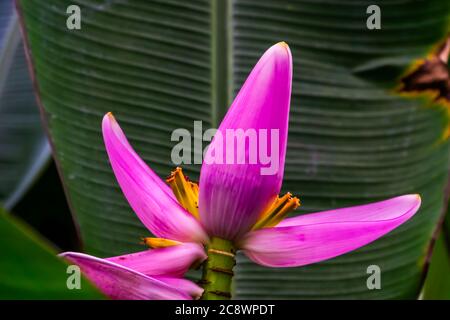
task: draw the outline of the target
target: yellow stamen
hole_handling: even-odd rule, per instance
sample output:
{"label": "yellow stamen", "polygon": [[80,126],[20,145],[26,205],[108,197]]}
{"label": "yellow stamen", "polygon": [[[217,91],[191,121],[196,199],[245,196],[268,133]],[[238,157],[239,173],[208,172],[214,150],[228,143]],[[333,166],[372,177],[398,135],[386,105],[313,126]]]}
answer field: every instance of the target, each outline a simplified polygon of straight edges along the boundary
{"label": "yellow stamen", "polygon": [[154,249],[167,247],[174,246],[181,244],[182,243],[174,240],[173,240],[162,238],[157,238],[147,237],[142,239],[144,243],[145,244],[150,247]]}
{"label": "yellow stamen", "polygon": [[300,200],[296,197],[292,197],[292,193],[288,193],[281,197],[277,197],[275,200],[261,216],[257,223],[253,226],[252,230],[260,229],[261,228],[272,227],[276,225],[290,212],[294,210],[300,206]]}
{"label": "yellow stamen", "polygon": [[166,181],[170,186],[181,206],[182,206],[189,212],[198,219],[199,218],[198,203],[198,194],[199,192],[197,184],[188,180],[184,175],[181,168],[177,167],[166,180]]}

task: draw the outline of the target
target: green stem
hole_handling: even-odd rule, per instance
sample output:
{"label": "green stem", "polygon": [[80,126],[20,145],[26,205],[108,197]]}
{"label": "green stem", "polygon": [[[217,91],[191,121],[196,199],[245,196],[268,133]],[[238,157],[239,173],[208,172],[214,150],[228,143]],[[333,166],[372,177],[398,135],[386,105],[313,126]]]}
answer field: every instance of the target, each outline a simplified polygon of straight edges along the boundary
{"label": "green stem", "polygon": [[223,300],[231,298],[231,284],[233,276],[233,268],[236,263],[235,258],[235,249],[233,245],[230,241],[214,237],[213,237],[207,247],[208,258],[203,266],[203,274],[201,282],[204,289],[202,300]]}

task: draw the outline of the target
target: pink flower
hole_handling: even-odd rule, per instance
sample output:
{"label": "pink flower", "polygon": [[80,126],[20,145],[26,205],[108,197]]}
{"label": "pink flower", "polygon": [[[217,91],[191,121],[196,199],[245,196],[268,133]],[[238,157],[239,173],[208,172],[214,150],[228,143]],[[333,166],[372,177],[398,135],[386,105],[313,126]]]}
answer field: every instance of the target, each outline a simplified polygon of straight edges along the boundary
{"label": "pink flower", "polygon": [[166,300],[171,299],[182,300],[201,297],[203,289],[192,282],[182,278],[192,264],[200,262],[207,258],[202,245],[191,243],[185,243],[180,245],[163,248],[156,250],[150,250],[104,259],[97,258],[86,254],[71,252],[67,252],[60,255],[79,267],[87,277],[92,282],[106,295],[110,298],[128,300],[133,299]]}
{"label": "pink flower", "polygon": [[[158,238],[146,238],[146,242],[155,249],[114,258],[100,259],[83,254],[67,253],[63,255],[81,268],[84,272],[104,293],[113,298],[181,299],[202,295],[202,289],[187,280],[180,279],[192,263],[207,260],[204,270],[203,283],[206,294],[228,297],[235,251],[241,250],[256,263],[270,267],[290,267],[301,266],[329,259],[356,249],[381,237],[412,217],[419,209],[421,201],[419,195],[407,195],[371,204],[314,213],[285,219],[286,215],[300,205],[299,200],[289,194],[279,197],[283,176],[287,140],[292,74],[292,56],[286,43],[278,43],[266,51],[252,71],[219,127],[219,132],[224,135],[227,129],[277,130],[277,169],[274,174],[262,175],[260,170],[265,166],[261,163],[216,163],[212,160],[213,154],[208,151],[201,170],[199,186],[186,178],[178,167],[167,180],[170,186],[160,179],[140,158],[131,147],[121,129],[111,113],[105,114],[102,125],[105,144],[114,173],[125,196],[142,223]],[[235,146],[214,138],[208,150],[236,153]],[[245,158],[249,156],[249,147],[245,146]],[[215,260],[214,256],[221,256],[224,261]]]}

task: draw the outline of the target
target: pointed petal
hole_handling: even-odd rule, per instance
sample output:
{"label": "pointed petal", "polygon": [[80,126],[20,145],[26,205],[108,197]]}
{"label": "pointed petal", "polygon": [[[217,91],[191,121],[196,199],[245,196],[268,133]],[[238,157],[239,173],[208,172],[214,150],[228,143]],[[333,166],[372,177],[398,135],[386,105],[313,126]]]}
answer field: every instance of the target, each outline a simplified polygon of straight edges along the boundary
{"label": "pointed petal", "polygon": [[160,275],[183,276],[194,263],[199,263],[203,261],[207,258],[203,246],[195,243],[185,243],[179,245],[163,248],[147,250],[140,252],[114,257],[108,258],[106,260],[113,262],[147,275],[154,276]]}
{"label": "pointed petal", "polygon": [[131,147],[121,129],[110,112],[104,116],[102,126],[104,139],[106,148],[114,173],[121,188],[130,205],[144,225],[155,235],[159,237],[177,240],[184,242],[193,241],[207,242],[207,237],[201,226],[194,217],[183,209],[178,203],[175,197],[169,187],[143,162]]}
{"label": "pointed petal", "polygon": [[[201,221],[210,235],[216,236],[226,239],[236,239],[248,231],[256,221],[261,212],[272,202],[279,193],[283,176],[289,115],[292,71],[292,56],[286,43],[279,43],[268,49],[258,62],[242,87],[221,124],[217,133],[209,147],[202,165],[200,180],[199,208]],[[237,143],[238,139],[226,139],[226,135],[233,132],[238,135],[241,128],[241,133],[248,134],[253,143]],[[269,157],[263,160],[261,153]],[[261,144],[267,146],[266,153]],[[265,129],[266,137],[262,136]]]}
{"label": "pointed petal", "polygon": [[67,252],[60,255],[65,258],[71,263],[77,265],[88,279],[99,288],[99,290],[112,299],[127,300],[187,300],[192,299],[190,295],[179,288],[176,288],[169,284],[109,261],[81,253],[71,252]]}
{"label": "pointed petal", "polygon": [[365,205],[333,210],[310,214],[288,219],[273,228],[261,229],[250,233],[243,239],[241,247],[249,258],[259,264],[274,267],[284,267],[301,266],[332,258],[354,250],[375,240],[399,226],[413,216],[419,208],[421,201],[419,195],[407,195],[388,200]]}
{"label": "pointed petal", "polygon": [[199,286],[193,282],[189,280],[181,278],[170,277],[162,276],[157,276],[153,278],[155,278],[167,284],[172,287],[176,288],[188,294],[195,299],[197,299],[201,297],[203,293],[204,289]]}

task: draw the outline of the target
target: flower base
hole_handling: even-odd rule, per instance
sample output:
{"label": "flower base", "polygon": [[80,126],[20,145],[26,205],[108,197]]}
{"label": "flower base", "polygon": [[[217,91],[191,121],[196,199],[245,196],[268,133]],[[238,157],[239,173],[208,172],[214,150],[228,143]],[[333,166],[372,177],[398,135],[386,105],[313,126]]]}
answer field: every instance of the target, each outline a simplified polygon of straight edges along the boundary
{"label": "flower base", "polygon": [[230,241],[221,239],[221,238],[212,237],[210,243],[206,246],[208,257],[203,266],[203,274],[201,282],[204,289],[204,292],[201,298],[203,300],[227,300],[231,298],[231,284],[233,276],[233,268],[236,264],[235,255],[235,249],[233,245]]}

